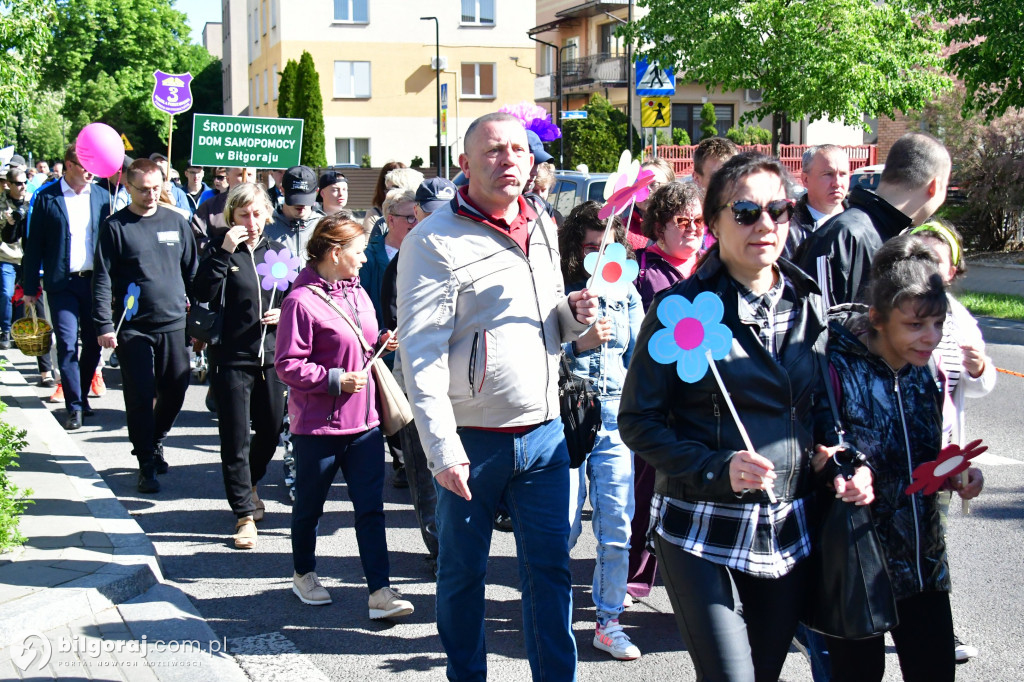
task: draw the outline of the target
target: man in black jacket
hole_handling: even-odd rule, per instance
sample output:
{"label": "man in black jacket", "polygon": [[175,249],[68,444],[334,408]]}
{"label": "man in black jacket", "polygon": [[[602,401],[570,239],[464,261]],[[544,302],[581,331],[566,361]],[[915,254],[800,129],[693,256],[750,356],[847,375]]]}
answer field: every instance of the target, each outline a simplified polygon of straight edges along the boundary
{"label": "man in black jacket", "polygon": [[803,155],[802,162],[801,183],[807,191],[798,201],[790,222],[783,257],[792,260],[800,245],[809,234],[846,208],[846,197],[850,182],[850,163],[846,152],[838,145],[826,144],[809,148]]}
{"label": "man in black jacket", "polygon": [[869,279],[872,258],[883,243],[908,227],[924,223],[944,202],[951,168],[950,155],[941,142],[924,133],[912,132],[904,135],[894,144],[888,155],[878,188],[874,192],[858,186],[849,195],[850,208],[830,220],[805,239],[794,260],[810,276],[826,284],[822,292],[828,306],[861,300]]}
{"label": "man in black jacket", "polygon": [[[91,416],[88,392],[100,358],[100,351],[93,326],[91,286],[96,238],[102,219],[109,214],[109,200],[106,193],[93,185],[94,176],[79,163],[74,143],[66,149],[64,160],[66,171],[63,179],[43,187],[35,193],[23,261],[24,305],[34,305],[38,296],[41,269],[52,323],[54,328],[63,397],[68,414],[65,427],[68,431],[81,428],[83,417]],[[81,337],[81,356],[77,347]]]}
{"label": "man in black jacket", "polygon": [[126,182],[133,203],[111,216],[101,227],[96,254],[93,287],[95,325],[101,347],[116,348],[120,361],[129,438],[139,462],[138,492],[155,493],[161,488],[155,474],[166,473],[168,466],[163,457],[163,441],[181,409],[189,381],[189,362],[185,336],[186,292],[190,290],[197,265],[197,250],[189,224],[179,213],[157,205],[163,179],[160,168],[150,160],[138,159],[129,167]]}

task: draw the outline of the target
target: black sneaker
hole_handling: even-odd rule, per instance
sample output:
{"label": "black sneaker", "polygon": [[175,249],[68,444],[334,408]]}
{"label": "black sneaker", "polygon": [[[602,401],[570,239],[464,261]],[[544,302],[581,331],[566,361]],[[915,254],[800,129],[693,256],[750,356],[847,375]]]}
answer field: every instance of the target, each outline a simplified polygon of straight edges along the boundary
{"label": "black sneaker", "polygon": [[155,473],[161,475],[168,473],[169,466],[164,457],[164,451],[162,443],[158,443],[154,448],[154,461]]}
{"label": "black sneaker", "polygon": [[392,483],[393,487],[399,489],[405,489],[409,487],[409,484],[405,467],[401,466],[394,470],[394,477]]}
{"label": "black sneaker", "polygon": [[0,350],[9,350],[12,346],[11,336],[9,332],[0,332]]}
{"label": "black sneaker", "polygon": [[493,523],[494,529],[503,532],[513,532],[513,525],[509,515],[498,511],[495,515]]}
{"label": "black sneaker", "polygon": [[160,484],[156,477],[155,467],[150,465],[139,468],[137,487],[138,492],[147,494],[160,492]]}

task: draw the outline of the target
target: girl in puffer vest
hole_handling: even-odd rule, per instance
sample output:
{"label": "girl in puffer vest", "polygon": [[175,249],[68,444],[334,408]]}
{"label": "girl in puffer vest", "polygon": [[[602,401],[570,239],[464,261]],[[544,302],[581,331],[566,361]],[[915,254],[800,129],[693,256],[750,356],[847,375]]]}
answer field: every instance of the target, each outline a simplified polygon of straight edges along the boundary
{"label": "girl in puffer vest", "polygon": [[[874,475],[875,499],[871,506],[877,533],[885,551],[900,622],[891,632],[905,679],[954,680],[953,626],[949,600],[950,578],[937,494],[904,493],[912,481],[912,472],[918,465],[936,460],[943,443],[943,392],[932,356],[941,339],[947,308],[946,294],[935,255],[920,238],[907,235],[890,240],[876,253],[867,297],[868,313],[831,328],[829,359],[839,380],[840,415],[847,441],[867,456]],[[884,635],[862,640],[827,638],[833,680],[881,681],[884,673]],[[945,483],[966,500],[978,496],[984,483],[979,470],[971,468],[967,484],[961,483],[959,473]]]}

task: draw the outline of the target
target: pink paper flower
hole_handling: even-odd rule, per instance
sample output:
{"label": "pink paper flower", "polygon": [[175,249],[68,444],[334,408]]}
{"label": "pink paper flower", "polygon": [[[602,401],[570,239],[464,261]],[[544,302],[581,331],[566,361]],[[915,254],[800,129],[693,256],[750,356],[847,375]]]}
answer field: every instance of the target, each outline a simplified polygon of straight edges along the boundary
{"label": "pink paper flower", "polygon": [[603,207],[599,210],[598,217],[602,219],[606,219],[615,214],[623,213],[634,202],[641,202],[646,200],[650,193],[649,185],[654,181],[654,173],[648,169],[643,169],[639,173],[635,182],[615,189]]}
{"label": "pink paper flower", "polygon": [[541,107],[529,102],[522,102],[518,104],[503,106],[499,111],[510,114],[520,120],[526,129],[534,131],[543,142],[549,142],[560,138],[562,134],[558,126],[552,123],[550,113]]}
{"label": "pink paper flower", "polygon": [[257,273],[263,277],[261,284],[264,290],[269,290],[275,287],[281,291],[286,291],[298,275],[298,271],[302,264],[301,259],[292,255],[289,249],[285,247],[279,252],[268,249],[263,262],[256,266]]}

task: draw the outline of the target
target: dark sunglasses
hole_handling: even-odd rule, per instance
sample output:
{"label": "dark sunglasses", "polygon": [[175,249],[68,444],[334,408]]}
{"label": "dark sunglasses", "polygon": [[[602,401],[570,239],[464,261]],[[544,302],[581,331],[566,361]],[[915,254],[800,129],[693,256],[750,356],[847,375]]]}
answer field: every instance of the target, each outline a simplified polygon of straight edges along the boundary
{"label": "dark sunglasses", "polygon": [[762,211],[766,212],[775,224],[788,222],[795,207],[795,202],[790,199],[780,199],[769,203],[765,206],[761,206],[750,200],[739,200],[722,206],[720,210],[727,208],[731,209],[736,222],[745,226],[750,226],[754,224],[760,219]]}
{"label": "dark sunglasses", "polygon": [[215,178],[215,180],[226,180],[226,175],[216,175]]}

